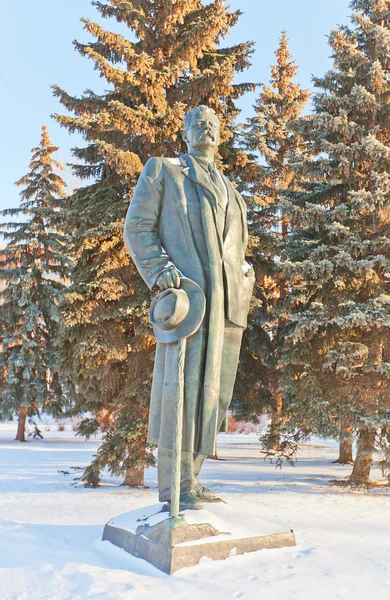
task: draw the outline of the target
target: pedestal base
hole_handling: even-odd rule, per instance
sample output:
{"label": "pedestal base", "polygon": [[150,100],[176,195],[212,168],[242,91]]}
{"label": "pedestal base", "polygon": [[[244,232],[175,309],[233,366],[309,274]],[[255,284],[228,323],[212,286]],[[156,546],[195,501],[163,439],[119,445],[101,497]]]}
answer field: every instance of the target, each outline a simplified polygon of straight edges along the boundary
{"label": "pedestal base", "polygon": [[145,560],[164,572],[170,574],[179,569],[198,564],[203,556],[213,560],[222,560],[232,556],[263,549],[278,548],[296,545],[295,536],[292,530],[286,531],[274,524],[264,520],[239,514],[224,504],[207,504],[205,509],[198,511],[183,511],[182,516],[173,520],[167,512],[160,512],[163,505],[159,504],[125,514],[111,520],[104,528],[103,538],[133,555]]}

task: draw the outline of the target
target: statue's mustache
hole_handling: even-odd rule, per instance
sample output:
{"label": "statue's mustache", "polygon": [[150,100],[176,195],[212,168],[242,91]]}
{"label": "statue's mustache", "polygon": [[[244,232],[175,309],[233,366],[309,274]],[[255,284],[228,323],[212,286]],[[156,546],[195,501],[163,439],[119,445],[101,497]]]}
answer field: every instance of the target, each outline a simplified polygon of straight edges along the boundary
{"label": "statue's mustache", "polygon": [[214,141],[215,140],[215,136],[214,135],[211,131],[207,130],[200,135],[199,139],[201,140],[208,136]]}

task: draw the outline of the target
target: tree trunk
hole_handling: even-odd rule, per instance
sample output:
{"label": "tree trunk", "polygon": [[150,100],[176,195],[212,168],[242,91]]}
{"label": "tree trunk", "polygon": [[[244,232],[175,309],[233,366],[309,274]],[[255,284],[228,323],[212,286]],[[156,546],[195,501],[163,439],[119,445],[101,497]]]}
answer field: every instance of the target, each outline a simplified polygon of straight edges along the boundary
{"label": "tree trunk", "polygon": [[357,445],[357,451],[353,470],[348,483],[370,483],[370,471],[373,460],[373,453],[375,445],[376,429],[362,429],[359,438]]}
{"label": "tree trunk", "polygon": [[339,464],[343,465],[350,464],[354,464],[353,456],[352,451],[353,442],[352,435],[352,430],[347,426],[341,425],[340,441],[339,448],[339,456],[337,460],[332,462],[335,464]]}
{"label": "tree trunk", "polygon": [[121,486],[137,487],[144,486],[144,467],[140,467],[136,468],[130,469],[126,471],[124,480]]}
{"label": "tree trunk", "polygon": [[25,429],[27,413],[27,407],[23,407],[19,410],[18,425],[16,439],[17,441],[24,442],[26,441],[25,436]]}
{"label": "tree trunk", "polygon": [[267,450],[277,450],[279,443],[279,435],[278,430],[281,423],[281,420],[283,404],[282,394],[280,390],[277,390],[275,394],[275,409],[272,410],[271,415],[271,422],[273,433],[272,437],[269,441],[267,445]]}
{"label": "tree trunk", "polygon": [[353,456],[352,451],[353,444],[351,440],[345,440],[340,442],[339,447],[339,456],[337,460],[332,462],[335,464],[342,464],[340,465],[354,464]]}
{"label": "tree trunk", "polygon": [[[282,392],[279,385],[279,380],[280,374],[277,370],[275,385],[276,390],[274,394],[275,406],[271,412],[271,417],[272,435],[266,446],[268,450],[274,451],[278,449],[280,442],[280,438],[279,429],[282,421],[283,399]],[[283,209],[281,212],[281,227],[282,239],[284,243],[288,241],[288,237],[289,221]],[[282,303],[288,294],[288,287],[285,280],[280,281],[280,302]],[[278,332],[276,340],[277,347],[281,343],[280,338],[281,333],[285,325],[285,319],[279,319],[278,326]],[[285,156],[285,152],[281,153],[282,163],[285,167],[287,163]],[[285,185],[288,187],[287,181]],[[282,183],[282,189],[284,186]]]}

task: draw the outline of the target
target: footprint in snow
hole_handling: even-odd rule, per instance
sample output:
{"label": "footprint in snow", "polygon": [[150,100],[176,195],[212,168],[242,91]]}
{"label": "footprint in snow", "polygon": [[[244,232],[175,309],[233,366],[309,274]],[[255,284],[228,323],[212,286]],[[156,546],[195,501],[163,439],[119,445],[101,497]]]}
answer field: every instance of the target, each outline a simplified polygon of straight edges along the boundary
{"label": "footprint in snow", "polygon": [[241,591],[239,591],[234,594],[233,593],[233,598],[238,598],[236,599],[242,598],[247,590],[247,588]]}
{"label": "footprint in snow", "polygon": [[300,559],[311,554],[314,548],[309,548],[307,549],[296,553],[292,555],[292,558],[296,559]]}
{"label": "footprint in snow", "polygon": [[250,576],[249,579],[250,581],[254,581],[259,580],[259,576],[257,575],[252,575],[254,576]]}

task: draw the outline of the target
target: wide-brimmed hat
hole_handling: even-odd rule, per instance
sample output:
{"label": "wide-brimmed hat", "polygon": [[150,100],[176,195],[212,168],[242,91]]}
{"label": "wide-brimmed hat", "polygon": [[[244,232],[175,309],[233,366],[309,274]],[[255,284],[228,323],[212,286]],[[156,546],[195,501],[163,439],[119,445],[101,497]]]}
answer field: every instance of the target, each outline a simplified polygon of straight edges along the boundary
{"label": "wide-brimmed hat", "polygon": [[153,326],[156,339],[160,342],[165,343],[172,343],[188,337],[192,335],[199,329],[204,317],[206,306],[205,296],[201,288],[193,281],[187,278],[182,277],[180,288],[169,288],[161,292],[152,300],[150,308],[150,321]]}

